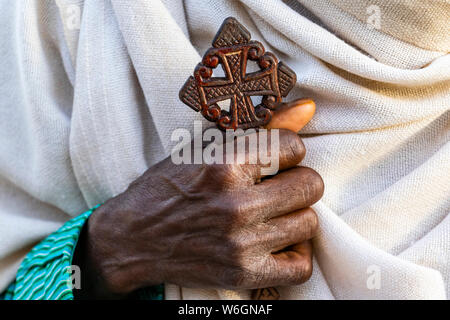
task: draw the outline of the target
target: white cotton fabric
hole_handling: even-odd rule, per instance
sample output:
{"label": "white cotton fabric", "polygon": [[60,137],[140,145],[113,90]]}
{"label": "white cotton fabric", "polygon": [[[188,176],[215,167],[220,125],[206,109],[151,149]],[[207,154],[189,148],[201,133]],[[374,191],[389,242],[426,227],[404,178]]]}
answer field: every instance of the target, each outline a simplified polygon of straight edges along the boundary
{"label": "white cotton fabric", "polygon": [[[314,206],[320,218],[320,233],[314,240],[314,271],[311,280],[300,286],[279,288],[282,299],[447,299],[450,287],[450,54],[450,35],[445,27],[450,17],[448,1],[425,0],[427,14],[418,20],[419,6],[402,7],[401,1],[377,0],[381,10],[381,30],[371,28],[365,21],[364,0],[354,1],[355,7],[347,11],[344,0],[264,0],[129,0],[0,0],[0,292],[13,280],[20,261],[31,247],[71,218],[121,192],[150,166],[167,156],[175,143],[170,138],[174,128],[185,127],[192,131],[194,121],[202,117],[178,101],[178,91],[206,50],[224,18],[234,16],[245,25],[255,38],[297,72],[298,82],[288,98],[311,97],[317,102],[316,116],[301,133],[308,150],[304,164],[317,170],[323,177],[326,187],[323,199]],[[249,299],[249,291],[187,289],[167,284],[166,299]],[[412,29],[422,37],[412,37],[410,32],[386,28],[393,25]],[[80,8],[80,27],[73,15]],[[383,15],[383,11],[391,9],[393,13]]]}

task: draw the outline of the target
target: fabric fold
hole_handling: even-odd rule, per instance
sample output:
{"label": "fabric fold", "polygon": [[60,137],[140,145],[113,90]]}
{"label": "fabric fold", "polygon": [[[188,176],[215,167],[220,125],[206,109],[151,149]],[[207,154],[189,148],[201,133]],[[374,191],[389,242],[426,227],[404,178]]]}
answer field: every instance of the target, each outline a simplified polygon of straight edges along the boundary
{"label": "fabric fold", "polygon": [[[177,142],[170,139],[176,128],[185,128],[192,132],[194,120],[203,121],[204,128],[210,125],[178,100],[178,91],[200,60],[225,17],[234,16],[246,26],[253,36],[297,73],[297,82],[287,99],[310,97],[316,102],[316,116],[300,133],[308,150],[302,165],[314,168],[325,180],[324,198],[314,207],[320,216],[320,233],[314,241],[315,253],[313,276],[309,282],[298,286],[278,289],[283,299],[446,299],[449,289],[449,244],[450,116],[450,55],[433,44],[433,39],[449,40],[449,34],[437,35],[426,44],[375,29],[368,29],[364,19],[339,6],[346,1],[274,0],[187,0],[178,2],[173,0],[97,0],[19,1],[0,0],[1,16],[0,41],[4,50],[0,50],[0,241],[0,292],[7,288],[27,250],[79,213],[120,193],[148,168],[167,156]],[[167,299],[226,299],[249,298],[249,291],[190,289],[167,283],[165,290]],[[78,4],[81,16],[79,29],[67,27],[72,17],[64,7]],[[400,10],[397,2],[377,0],[382,9]],[[442,24],[442,14],[433,14],[437,26]],[[381,17],[395,24],[396,14]],[[440,2],[426,1],[435,5],[430,13],[440,9]],[[430,27],[429,33],[441,32]]]}

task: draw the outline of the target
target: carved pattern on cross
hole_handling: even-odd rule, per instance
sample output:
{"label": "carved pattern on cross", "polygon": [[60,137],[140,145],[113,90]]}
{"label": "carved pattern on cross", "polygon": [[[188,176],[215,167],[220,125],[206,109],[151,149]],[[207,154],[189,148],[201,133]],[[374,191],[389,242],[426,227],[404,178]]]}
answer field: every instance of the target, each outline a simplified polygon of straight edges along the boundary
{"label": "carved pattern on cross", "polygon": [[[213,42],[213,47],[206,52],[202,60],[195,69],[194,76],[190,77],[180,91],[180,99],[186,104],[195,110],[201,112],[208,120],[216,122],[220,129],[231,129],[257,127],[265,125],[270,121],[272,114],[271,110],[289,93],[296,81],[295,73],[285,65],[278,62],[277,58],[270,52],[266,52],[261,42],[250,40],[250,33],[238,22],[233,18],[227,18],[222,25]],[[261,70],[255,72],[247,73],[247,64],[248,60],[256,62]],[[213,71],[220,64],[226,77],[213,77]],[[218,102],[230,99],[229,111],[220,109]],[[256,106],[253,105],[251,96],[262,96],[261,103]]]}

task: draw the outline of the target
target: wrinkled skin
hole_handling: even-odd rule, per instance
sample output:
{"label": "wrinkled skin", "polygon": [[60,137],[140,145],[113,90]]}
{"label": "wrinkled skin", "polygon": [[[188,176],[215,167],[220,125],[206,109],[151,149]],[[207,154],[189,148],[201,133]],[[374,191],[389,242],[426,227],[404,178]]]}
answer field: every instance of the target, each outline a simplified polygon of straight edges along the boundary
{"label": "wrinkled skin", "polygon": [[92,214],[84,230],[76,252],[75,263],[80,265],[82,272],[82,290],[75,290],[78,298],[122,298],[139,288],[167,282],[186,287],[245,289],[302,284],[312,275],[312,249],[310,240],[317,232],[318,218],[310,206],[321,198],[324,188],[321,177],[312,169],[298,166],[305,154],[305,148],[297,134],[288,130],[280,130],[280,171],[276,176],[260,177],[260,165],[174,165],[170,157],[150,168],[123,193],[109,200]]}

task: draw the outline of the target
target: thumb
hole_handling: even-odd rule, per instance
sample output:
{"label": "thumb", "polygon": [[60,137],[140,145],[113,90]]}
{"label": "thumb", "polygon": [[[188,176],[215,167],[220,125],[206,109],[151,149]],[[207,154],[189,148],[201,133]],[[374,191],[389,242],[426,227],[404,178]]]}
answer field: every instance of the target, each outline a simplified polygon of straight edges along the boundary
{"label": "thumb", "polygon": [[287,129],[296,132],[300,131],[312,118],[315,112],[315,104],[313,100],[309,99],[301,99],[290,102],[281,104],[274,110],[271,121],[266,126],[267,129]]}

